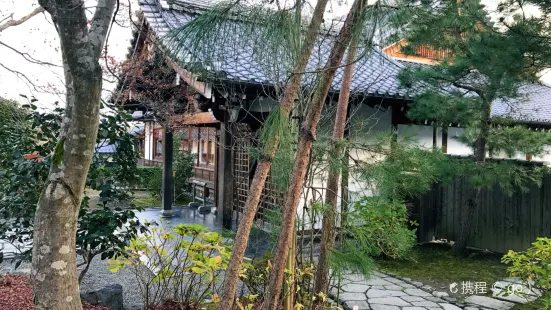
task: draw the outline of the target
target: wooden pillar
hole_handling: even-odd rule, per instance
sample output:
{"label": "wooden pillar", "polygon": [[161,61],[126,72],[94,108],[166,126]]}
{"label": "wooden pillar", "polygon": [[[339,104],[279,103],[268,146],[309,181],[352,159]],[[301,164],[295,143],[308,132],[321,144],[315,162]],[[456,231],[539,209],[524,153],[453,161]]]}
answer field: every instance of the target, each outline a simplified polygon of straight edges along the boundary
{"label": "wooden pillar", "polygon": [[163,171],[162,194],[162,203],[163,209],[161,212],[162,217],[171,217],[174,215],[172,210],[173,178],[173,133],[169,129],[165,129],[164,132],[163,157]]}
{"label": "wooden pillar", "polygon": [[232,139],[231,128],[229,122],[229,116],[225,112],[224,121],[220,123],[220,129],[218,151],[218,167],[217,171],[218,177],[218,189],[217,193],[219,206],[216,207],[222,210],[223,222],[223,227],[226,229],[232,229],[233,217],[233,187],[234,187],[232,167]]}
{"label": "wooden pillar", "polygon": [[442,130],[442,151],[443,153],[447,153],[448,149],[448,127],[447,125],[443,125]]}
{"label": "wooden pillar", "polygon": [[201,127],[197,127],[197,159],[196,166],[199,166],[200,162],[200,158],[201,154],[200,153],[201,149],[200,145],[201,139]]}

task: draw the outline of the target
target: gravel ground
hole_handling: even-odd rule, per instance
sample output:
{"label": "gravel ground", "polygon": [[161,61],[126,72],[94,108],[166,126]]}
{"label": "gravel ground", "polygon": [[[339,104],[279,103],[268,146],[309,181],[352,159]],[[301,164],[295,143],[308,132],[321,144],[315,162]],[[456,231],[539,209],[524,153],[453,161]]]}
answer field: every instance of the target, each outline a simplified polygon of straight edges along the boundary
{"label": "gravel ground", "polygon": [[[97,256],[92,262],[89,270],[81,283],[81,291],[85,292],[87,291],[98,290],[108,285],[119,284],[123,286],[123,296],[125,309],[143,309],[143,302],[142,295],[136,281],[135,277],[130,270],[126,269],[121,270],[116,273],[113,273],[107,269],[107,260],[102,260]],[[5,260],[0,266],[0,274],[11,273],[25,273],[30,274],[30,263],[23,263],[16,271],[14,268],[13,262],[9,260]],[[149,272],[147,269],[145,272]]]}

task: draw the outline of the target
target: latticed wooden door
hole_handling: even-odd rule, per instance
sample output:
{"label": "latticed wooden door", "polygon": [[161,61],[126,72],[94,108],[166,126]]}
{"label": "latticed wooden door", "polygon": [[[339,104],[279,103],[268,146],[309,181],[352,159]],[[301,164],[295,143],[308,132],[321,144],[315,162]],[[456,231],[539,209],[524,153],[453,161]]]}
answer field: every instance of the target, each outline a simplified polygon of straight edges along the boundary
{"label": "latticed wooden door", "polygon": [[[233,209],[239,213],[243,213],[243,208],[249,192],[250,184],[254,175],[256,164],[255,160],[251,155],[252,150],[257,144],[257,132],[251,132],[246,124],[235,124],[233,132],[234,141],[233,150],[233,158],[234,202]],[[265,220],[267,213],[271,210],[276,210],[281,206],[283,198],[282,192],[277,189],[270,171],[268,175],[264,189],[262,193],[260,204],[256,217],[258,219]]]}

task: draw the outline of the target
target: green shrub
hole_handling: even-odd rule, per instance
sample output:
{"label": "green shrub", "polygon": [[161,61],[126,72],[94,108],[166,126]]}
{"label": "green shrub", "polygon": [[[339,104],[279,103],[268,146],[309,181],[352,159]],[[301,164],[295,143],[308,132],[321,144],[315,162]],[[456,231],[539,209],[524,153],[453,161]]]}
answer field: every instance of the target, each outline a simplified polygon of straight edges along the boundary
{"label": "green shrub", "polygon": [[177,201],[182,198],[185,194],[185,189],[188,188],[187,180],[193,176],[193,171],[196,155],[186,151],[179,151],[175,153],[174,158],[173,173],[174,171],[174,182],[175,196],[174,200]]}
{"label": "green shrub", "polygon": [[139,184],[136,184],[138,188],[146,189],[152,192],[153,195],[157,196],[161,196],[162,182],[162,166],[152,166],[150,167],[138,167],[139,180]]}
{"label": "green shrub", "polygon": [[534,242],[530,248],[524,252],[516,252],[511,250],[502,258],[501,262],[512,265],[508,267],[508,272],[511,277],[518,277],[525,283],[530,283],[531,287],[542,291],[545,295],[542,299],[543,303],[542,310],[551,309],[551,238],[537,238],[536,242]]}
{"label": "green shrub", "polygon": [[[196,309],[205,303],[208,298],[214,302],[219,300],[218,293],[222,284],[217,279],[227,267],[231,253],[229,249],[224,243],[223,237],[216,232],[208,232],[206,227],[195,224],[180,224],[169,230],[158,227],[151,229],[151,233],[132,239],[124,251],[129,254],[109,261],[109,270],[115,272],[124,268],[129,268],[136,277],[136,282],[143,295],[145,309],[170,299],[179,304],[182,309]],[[153,272],[141,272],[148,269]]]}

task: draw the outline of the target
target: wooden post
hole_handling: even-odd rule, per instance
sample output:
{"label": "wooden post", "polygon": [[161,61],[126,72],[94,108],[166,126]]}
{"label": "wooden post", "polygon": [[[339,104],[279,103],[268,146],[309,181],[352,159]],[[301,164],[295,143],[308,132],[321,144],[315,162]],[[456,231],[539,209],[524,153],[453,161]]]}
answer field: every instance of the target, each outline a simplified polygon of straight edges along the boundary
{"label": "wooden post", "polygon": [[448,149],[448,127],[447,125],[443,125],[442,130],[442,151],[443,153],[447,153]]}
{"label": "wooden post", "polygon": [[232,138],[231,129],[228,122],[229,116],[225,112],[224,121],[220,123],[220,128],[218,152],[218,167],[217,171],[218,177],[218,188],[217,192],[219,205],[217,208],[222,210],[223,222],[223,227],[226,229],[232,229],[233,217],[233,187],[234,185],[232,167]]}
{"label": "wooden post", "polygon": [[201,149],[200,145],[201,139],[201,127],[197,127],[197,159],[196,166],[199,166],[200,164],[200,158],[201,154],[200,153]]}
{"label": "wooden post", "polygon": [[174,217],[172,206],[173,174],[173,134],[168,128],[164,130],[163,160],[163,172],[162,195],[162,203],[163,209],[161,212],[162,217]]}

